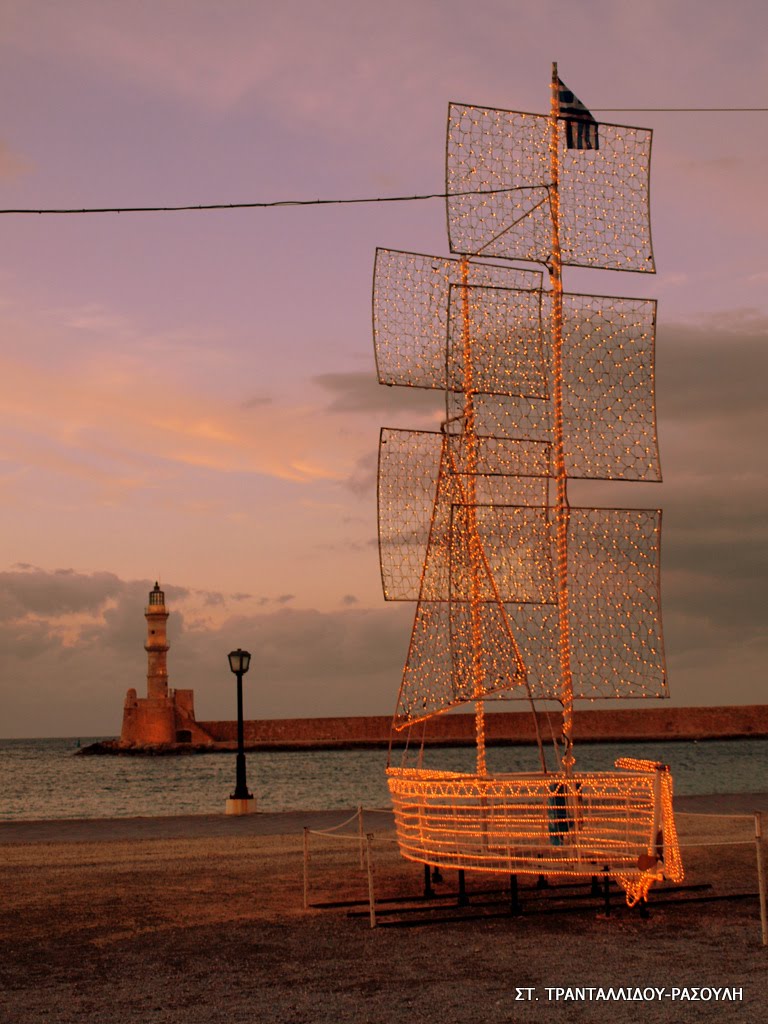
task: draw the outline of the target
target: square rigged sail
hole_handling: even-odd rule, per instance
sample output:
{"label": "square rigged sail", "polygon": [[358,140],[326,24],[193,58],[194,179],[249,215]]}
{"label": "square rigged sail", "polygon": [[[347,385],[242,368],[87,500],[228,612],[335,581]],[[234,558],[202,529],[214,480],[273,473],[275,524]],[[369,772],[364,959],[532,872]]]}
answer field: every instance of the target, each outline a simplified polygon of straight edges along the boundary
{"label": "square rigged sail", "polygon": [[[545,116],[452,103],[449,109],[446,160],[446,182],[449,243],[451,252],[473,256],[524,260],[547,264],[552,258],[552,208],[551,119]],[[557,126],[561,261],[563,265],[655,273],[649,217],[649,182],[652,135],[651,130],[600,123],[599,150],[572,148],[568,144],[569,117],[560,117]]]}

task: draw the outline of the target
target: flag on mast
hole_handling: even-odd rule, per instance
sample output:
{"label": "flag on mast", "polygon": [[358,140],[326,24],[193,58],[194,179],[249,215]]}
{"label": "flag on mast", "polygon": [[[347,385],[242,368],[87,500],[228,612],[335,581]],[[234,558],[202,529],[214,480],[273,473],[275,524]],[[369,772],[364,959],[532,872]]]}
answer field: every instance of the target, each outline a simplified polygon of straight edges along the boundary
{"label": "flag on mast", "polygon": [[598,123],[586,107],[558,77],[559,107],[560,117],[565,120],[567,149],[599,149]]}

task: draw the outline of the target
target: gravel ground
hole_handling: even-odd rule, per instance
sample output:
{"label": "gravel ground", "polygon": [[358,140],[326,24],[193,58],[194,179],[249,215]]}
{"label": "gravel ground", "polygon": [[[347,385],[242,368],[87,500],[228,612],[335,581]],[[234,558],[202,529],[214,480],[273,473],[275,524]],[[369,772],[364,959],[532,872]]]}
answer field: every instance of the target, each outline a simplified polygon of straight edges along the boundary
{"label": "gravel ground", "polygon": [[[303,909],[302,834],[262,834],[252,823],[249,834],[220,835],[202,820],[178,838],[146,837],[59,842],[0,837],[0,1020],[10,1022],[200,1024],[251,1022],[326,1024],[341,1021],[393,1024],[405,1021],[459,1024],[532,1020],[566,1022],[757,1020],[763,1018],[768,992],[768,949],[762,948],[757,896],[702,902],[665,902],[663,885],[652,893],[649,919],[629,910],[617,894],[607,917],[599,900],[563,901],[567,888],[538,892],[521,879],[524,914],[510,917],[499,877],[468,876],[470,907],[456,907],[456,874],[446,872],[434,910],[417,900],[397,915],[386,897],[421,894],[422,869],[401,859],[385,830],[374,840],[379,927],[369,928],[365,880],[355,844],[311,835],[310,910]],[[757,892],[753,821],[680,813],[678,823],[685,842],[745,840],[744,844],[687,848],[685,852],[686,883],[712,886],[691,895],[732,896]],[[555,996],[555,988],[688,988],[689,999],[666,996],[629,1001]],[[743,990],[737,1001],[695,998],[716,987]]]}

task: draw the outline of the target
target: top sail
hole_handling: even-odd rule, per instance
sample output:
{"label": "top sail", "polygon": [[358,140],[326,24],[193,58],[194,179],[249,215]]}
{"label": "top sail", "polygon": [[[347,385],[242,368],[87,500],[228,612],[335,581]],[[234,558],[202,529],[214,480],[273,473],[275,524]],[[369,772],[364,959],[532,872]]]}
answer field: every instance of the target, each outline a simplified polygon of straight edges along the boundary
{"label": "top sail", "polygon": [[[451,252],[462,254],[550,263],[552,239],[550,200],[550,119],[545,116],[455,104],[449,106],[446,175],[448,229]],[[568,146],[569,118],[561,117],[558,123],[559,194],[561,262],[565,265],[640,272],[655,272],[649,220],[649,178],[652,130],[599,123],[599,149]]]}

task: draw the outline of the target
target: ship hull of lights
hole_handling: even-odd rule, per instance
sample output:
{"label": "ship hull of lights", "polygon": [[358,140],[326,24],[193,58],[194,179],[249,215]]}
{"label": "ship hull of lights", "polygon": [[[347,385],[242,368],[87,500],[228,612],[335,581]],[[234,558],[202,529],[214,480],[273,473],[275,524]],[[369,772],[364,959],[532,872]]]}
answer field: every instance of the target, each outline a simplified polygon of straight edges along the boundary
{"label": "ship hull of lights", "polygon": [[675,882],[683,878],[672,810],[672,785],[670,773],[663,767],[644,766],[607,772],[493,774],[485,776],[414,768],[389,768],[388,777],[400,850],[404,858],[438,867],[496,873],[584,877],[606,875],[620,881],[631,904],[645,897],[652,883],[667,877]]}

